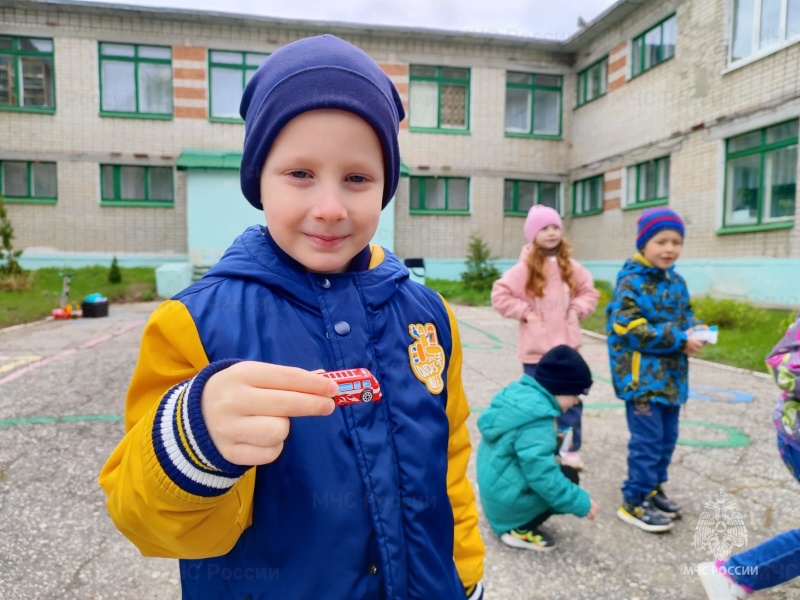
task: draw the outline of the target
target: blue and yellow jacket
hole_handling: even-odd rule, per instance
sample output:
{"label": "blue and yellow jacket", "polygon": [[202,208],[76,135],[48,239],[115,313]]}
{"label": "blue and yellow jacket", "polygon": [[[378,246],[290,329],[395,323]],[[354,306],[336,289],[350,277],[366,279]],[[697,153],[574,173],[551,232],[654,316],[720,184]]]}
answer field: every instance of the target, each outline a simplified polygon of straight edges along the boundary
{"label": "blue and yellow jacket", "polygon": [[678,405],[686,402],[688,395],[688,358],[683,352],[687,338],[686,330],[701,323],[695,318],[691,308],[689,292],[684,279],[671,267],[666,270],[655,267],[638,253],[633,259],[626,262],[618,275],[613,297],[606,309],[607,320],[606,331],[613,384],[618,398],[628,401],[656,402],[668,405]]}
{"label": "blue and yellow jacket", "polygon": [[[461,383],[461,348],[454,316],[438,294],[409,280],[407,270],[394,255],[373,246],[368,270],[326,275],[308,273],[272,243],[263,227],[248,228],[203,279],[160,306],[152,315],[144,331],[139,358],[126,399],[126,434],[99,475],[113,522],[146,556],[181,558],[183,598],[214,598],[459,599],[482,578],[484,553],[473,492],[465,474],[471,447],[466,426],[469,409]],[[366,367],[376,375],[384,395],[381,402],[338,407],[331,416],[294,418],[281,456],[272,464],[249,469],[226,462],[212,444],[200,411],[200,395],[207,378],[236,360],[255,360],[315,370]]]}

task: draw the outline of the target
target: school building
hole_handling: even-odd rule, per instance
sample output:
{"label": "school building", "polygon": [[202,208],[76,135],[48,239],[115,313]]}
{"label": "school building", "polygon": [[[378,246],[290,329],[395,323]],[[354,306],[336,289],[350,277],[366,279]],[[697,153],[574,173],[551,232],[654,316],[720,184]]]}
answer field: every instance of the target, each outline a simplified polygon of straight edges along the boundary
{"label": "school building", "polygon": [[301,21],[197,11],[55,1],[6,0],[0,8],[0,186],[25,266],[108,264],[115,255],[123,265],[167,265],[179,282],[196,267],[212,265],[241,230],[264,219],[240,194],[238,176],[243,130],[237,106],[245,82],[269,53],[294,39],[330,32],[365,49],[395,82],[409,113],[399,132],[404,175],[394,201],[385,210],[375,240],[404,258],[424,258],[428,277],[459,278],[471,233],[480,232],[503,268],[511,265],[524,241],[522,226],[528,207],[537,202],[558,208],[576,255],[600,279],[612,281],[623,260],[634,253],[636,221],[643,208],[663,204],[678,210],[687,223],[687,241],[679,266],[693,293],[748,299],[769,305],[800,305],[800,231],[796,226],[800,103],[800,0],[620,0],[567,40],[523,34],[516,35]]}

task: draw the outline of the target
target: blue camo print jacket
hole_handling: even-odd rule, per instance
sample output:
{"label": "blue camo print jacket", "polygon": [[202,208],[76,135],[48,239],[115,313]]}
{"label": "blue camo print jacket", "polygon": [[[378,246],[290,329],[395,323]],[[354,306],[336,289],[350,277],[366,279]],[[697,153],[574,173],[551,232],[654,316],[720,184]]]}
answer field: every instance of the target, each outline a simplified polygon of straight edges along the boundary
{"label": "blue camo print jacket", "polygon": [[689,292],[684,279],[671,267],[665,270],[655,267],[641,255],[637,255],[625,263],[618,275],[613,297],[606,310],[607,319],[606,330],[612,379],[617,396],[624,401],[656,402],[668,405],[679,405],[686,402],[688,395],[688,358],[683,352],[687,338],[687,330],[702,323],[695,318],[691,308]]}

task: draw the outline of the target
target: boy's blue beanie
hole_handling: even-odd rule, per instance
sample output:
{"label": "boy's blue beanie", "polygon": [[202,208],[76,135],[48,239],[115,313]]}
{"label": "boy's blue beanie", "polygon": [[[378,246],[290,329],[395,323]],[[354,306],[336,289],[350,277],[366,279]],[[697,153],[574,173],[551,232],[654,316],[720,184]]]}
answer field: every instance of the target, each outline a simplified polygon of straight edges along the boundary
{"label": "boy's blue beanie", "polygon": [[637,249],[641,251],[650,239],[660,231],[670,229],[678,232],[682,239],[685,237],[685,229],[683,221],[675,211],[665,207],[656,207],[644,211],[640,216],[637,222],[637,236],[636,245]]}
{"label": "boy's blue beanie", "polygon": [[398,139],[399,122],[406,116],[401,99],[393,83],[372,58],[359,48],[332,35],[327,34],[295,41],[280,48],[263,62],[245,88],[240,106],[240,114],[245,121],[245,134],[240,176],[242,193],[255,208],[262,209],[260,194],[260,177],[262,168],[272,144],[283,127],[293,118],[305,112],[318,109],[338,109],[353,113],[364,119],[376,132],[383,150],[385,184],[383,194],[383,208],[395,194],[400,174],[400,157]]}

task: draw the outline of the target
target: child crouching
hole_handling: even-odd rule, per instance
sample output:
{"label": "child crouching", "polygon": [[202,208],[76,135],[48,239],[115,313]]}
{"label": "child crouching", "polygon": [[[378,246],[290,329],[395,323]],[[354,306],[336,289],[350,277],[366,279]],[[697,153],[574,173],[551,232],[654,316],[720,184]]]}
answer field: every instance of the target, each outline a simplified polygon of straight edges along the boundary
{"label": "child crouching", "polygon": [[588,492],[579,487],[578,471],[557,461],[558,445],[555,420],[564,412],[579,402],[579,395],[587,393],[592,381],[590,369],[578,352],[566,345],[559,345],[544,354],[533,377],[526,375],[498,392],[492,399],[490,407],[479,417],[478,426],[483,436],[478,449],[477,472],[480,497],[486,518],[503,543],[513,547],[536,550],[551,550],[555,544],[553,538],[541,529],[541,525],[553,514],[572,514],[593,519],[599,509]]}

